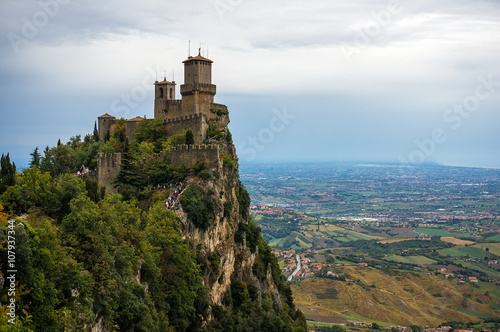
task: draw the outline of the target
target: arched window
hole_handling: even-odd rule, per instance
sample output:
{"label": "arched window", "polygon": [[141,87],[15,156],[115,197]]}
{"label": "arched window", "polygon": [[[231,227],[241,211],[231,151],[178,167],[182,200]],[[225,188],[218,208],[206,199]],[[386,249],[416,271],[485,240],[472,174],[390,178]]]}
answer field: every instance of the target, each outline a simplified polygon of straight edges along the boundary
{"label": "arched window", "polygon": [[170,95],[169,98],[172,99],[173,99],[173,88],[170,88],[169,95]]}
{"label": "arched window", "polygon": [[160,98],[163,98],[163,88],[160,88]]}

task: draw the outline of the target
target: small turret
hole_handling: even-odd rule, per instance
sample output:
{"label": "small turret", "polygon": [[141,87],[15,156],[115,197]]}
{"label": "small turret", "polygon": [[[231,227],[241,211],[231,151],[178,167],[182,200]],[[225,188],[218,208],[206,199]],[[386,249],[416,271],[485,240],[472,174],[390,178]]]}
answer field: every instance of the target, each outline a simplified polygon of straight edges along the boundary
{"label": "small turret", "polygon": [[175,81],[170,82],[170,81],[165,80],[167,79],[165,77],[163,81],[155,81],[155,100],[175,100],[175,88],[176,84]]}
{"label": "small turret", "polygon": [[101,141],[105,141],[106,137],[111,134],[111,127],[116,121],[116,117],[112,116],[107,113],[104,114],[98,117],[98,124],[99,140]]}
{"label": "small turret", "polygon": [[155,81],[154,86],[155,84],[154,117],[157,118],[165,118],[169,109],[170,102],[175,100],[175,88],[176,84],[175,81],[169,82],[165,77],[163,81]]}

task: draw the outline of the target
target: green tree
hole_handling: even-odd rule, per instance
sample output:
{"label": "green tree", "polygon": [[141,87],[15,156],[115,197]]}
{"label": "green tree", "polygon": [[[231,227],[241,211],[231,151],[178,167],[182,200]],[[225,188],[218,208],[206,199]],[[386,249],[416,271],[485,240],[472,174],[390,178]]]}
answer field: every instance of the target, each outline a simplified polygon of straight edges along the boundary
{"label": "green tree", "polygon": [[32,207],[37,207],[47,213],[52,213],[54,207],[58,205],[57,199],[57,195],[54,189],[54,182],[51,176],[48,172],[43,172],[34,166],[33,168],[25,169],[18,179],[18,185],[17,189],[20,193],[20,196],[25,200],[24,205],[24,211]]}
{"label": "green tree", "polygon": [[193,222],[196,227],[206,230],[210,226],[214,219],[214,204],[212,200],[204,191],[200,186],[196,185],[191,185],[185,189],[180,197],[180,202],[182,205],[184,211],[186,211],[188,218]]}
{"label": "green tree", "polygon": [[219,130],[216,124],[210,124],[207,130],[207,138],[212,138],[218,140],[216,141],[220,141],[224,135],[221,130]]}
{"label": "green tree", "polygon": [[29,165],[31,167],[35,166],[39,168],[41,163],[41,159],[42,157],[40,153],[39,154],[38,145],[31,154],[30,152],[31,159]]}
{"label": "green tree", "polygon": [[115,139],[116,139],[116,141],[120,143],[124,143],[126,139],[126,120],[123,118],[119,118],[111,127],[111,137]]}
{"label": "green tree", "polygon": [[85,180],[85,188],[89,197],[93,202],[97,203],[103,198],[101,195],[101,191],[99,187],[98,181],[95,179],[90,177]]}
{"label": "green tree", "polygon": [[98,142],[99,140],[99,134],[97,126],[97,122],[96,121],[94,125],[93,136],[94,142]]}
{"label": "green tree", "polygon": [[131,157],[129,143],[128,139],[125,140],[124,150],[121,156],[121,167],[119,172],[113,182],[117,188],[125,188],[128,186],[138,189],[142,186],[142,178],[140,174],[139,168],[134,162]]}
{"label": "green tree", "polygon": [[51,212],[49,214],[55,217],[62,218],[70,212],[69,207],[70,201],[78,196],[83,193],[86,193],[86,188],[84,183],[81,179],[74,176],[70,174],[66,173],[61,175],[57,177],[53,191],[56,196],[56,200],[57,204],[53,207],[47,206],[44,207],[47,212]]}
{"label": "green tree", "polygon": [[186,144],[185,137],[186,139],[186,131],[183,131],[183,132],[168,136],[167,140],[162,144],[163,149],[170,149],[173,147],[175,147],[182,144]]}
{"label": "green tree", "polygon": [[155,148],[155,152],[160,152],[162,148],[162,144],[166,141],[167,133],[164,125],[161,119],[157,119],[151,120],[145,119],[140,122],[138,128],[135,133],[135,137],[139,143],[144,142],[148,142],[153,144]]}
{"label": "green tree", "polygon": [[246,188],[240,180],[239,182],[239,189],[236,193],[239,204],[239,214],[244,218],[248,218],[249,212],[249,208],[251,200],[247,190],[246,189]]}
{"label": "green tree", "polygon": [[194,137],[193,133],[191,129],[188,129],[186,132],[185,140],[185,144],[189,145],[193,145],[195,144]]}
{"label": "green tree", "polygon": [[5,154],[7,155],[2,154],[0,161],[0,194],[4,192],[8,188],[6,187],[12,186],[16,184],[16,168],[15,163],[11,163],[9,153]]}

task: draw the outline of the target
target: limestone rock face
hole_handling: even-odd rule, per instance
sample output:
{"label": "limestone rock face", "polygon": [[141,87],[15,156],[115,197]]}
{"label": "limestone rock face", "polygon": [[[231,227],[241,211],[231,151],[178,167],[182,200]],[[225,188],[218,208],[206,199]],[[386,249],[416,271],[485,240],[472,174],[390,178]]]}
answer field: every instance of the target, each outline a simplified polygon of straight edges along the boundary
{"label": "limestone rock face", "polygon": [[[259,301],[266,297],[270,297],[276,306],[281,307],[280,295],[273,279],[270,266],[267,267],[265,280],[261,281],[255,276],[252,270],[255,263],[258,258],[258,249],[254,253],[247,247],[244,238],[241,244],[235,241],[235,236],[241,224],[248,224],[248,211],[240,215],[240,206],[237,193],[240,189],[240,183],[238,173],[237,159],[233,157],[234,164],[228,166],[223,162],[217,163],[221,166],[210,169],[212,176],[208,181],[192,175],[186,179],[184,186],[197,185],[203,188],[205,192],[214,202],[214,221],[208,229],[204,230],[195,226],[181,207],[176,212],[177,217],[181,224],[182,235],[196,245],[202,244],[205,254],[215,253],[220,257],[218,274],[215,274],[210,268],[204,276],[204,282],[209,288],[209,298],[212,304],[221,305],[225,294],[231,284],[231,280],[238,280],[254,286],[259,290]],[[233,144],[229,142],[221,142],[221,156],[236,156],[236,152]]]}

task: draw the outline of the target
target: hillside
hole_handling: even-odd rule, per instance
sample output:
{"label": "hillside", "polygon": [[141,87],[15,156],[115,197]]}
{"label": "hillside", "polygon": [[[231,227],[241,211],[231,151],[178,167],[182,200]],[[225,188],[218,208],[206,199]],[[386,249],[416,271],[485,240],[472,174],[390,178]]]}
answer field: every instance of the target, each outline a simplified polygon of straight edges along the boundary
{"label": "hillside", "polygon": [[302,309],[308,318],[321,321],[342,323],[350,320],[376,322],[380,324],[401,325],[436,326],[441,323],[447,321],[478,322],[480,317],[497,316],[499,312],[486,304],[496,304],[497,308],[500,303],[500,292],[490,284],[477,285],[467,284],[458,284],[453,280],[446,279],[441,276],[432,274],[418,274],[393,271],[389,274],[379,270],[369,268],[347,267],[338,268],[338,272],[354,281],[353,283],[337,280],[316,277],[303,280],[292,285],[297,305]]}
{"label": "hillside", "polygon": [[[0,197],[6,211],[1,216],[0,249],[1,279],[9,275],[10,255],[15,253],[16,279],[15,293],[12,297],[7,287],[1,291],[2,301],[0,327],[8,327],[9,298],[17,304],[13,322],[20,331],[61,331],[65,330],[120,331],[226,331],[236,329],[256,330],[305,330],[305,318],[295,308],[289,285],[284,284],[276,259],[260,234],[260,229],[248,219],[249,196],[238,177],[238,167],[230,134],[225,133],[217,143],[223,156],[231,156],[212,164],[201,160],[187,166],[172,166],[169,160],[157,160],[154,155],[146,161],[159,168],[135,169],[128,159],[132,154],[130,146],[140,146],[125,141],[122,172],[117,177],[118,193],[105,195],[91,176],[84,181],[79,177],[59,170],[57,161],[45,171],[35,165],[14,176],[12,184],[4,187]],[[59,146],[55,150],[64,148],[77,155],[99,140]],[[145,180],[152,181],[151,172],[164,172],[164,179],[152,188]],[[172,207],[165,206],[176,189],[178,195]],[[48,165],[46,157],[40,160],[40,165]]]}
{"label": "hillside", "polygon": [[45,149],[43,157],[36,147],[29,167],[18,173],[8,154],[1,159],[0,182],[0,278],[8,287],[1,289],[0,331],[90,331],[95,332],[130,331],[306,331],[306,321],[301,311],[296,309],[290,286],[285,284],[276,258],[249,216],[250,195],[239,179],[238,157],[228,128],[229,114],[226,106],[214,103],[215,85],[211,84],[211,60],[198,55],[184,61],[188,81],[181,86],[182,100],[175,100],[175,82],[155,82],[155,118],[118,119],[106,113],[98,118],[93,134],[71,137],[69,142]]}

